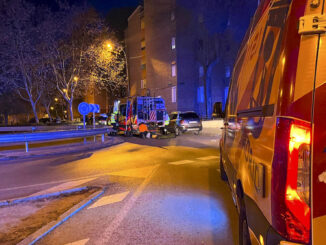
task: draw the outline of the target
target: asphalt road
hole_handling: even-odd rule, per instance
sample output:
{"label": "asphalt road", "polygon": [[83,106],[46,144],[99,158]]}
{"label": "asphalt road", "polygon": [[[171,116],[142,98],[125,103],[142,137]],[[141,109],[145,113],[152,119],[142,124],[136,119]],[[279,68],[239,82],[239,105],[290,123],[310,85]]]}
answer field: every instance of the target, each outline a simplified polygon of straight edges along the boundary
{"label": "asphalt road", "polygon": [[237,216],[228,187],[219,177],[218,166],[219,159],[217,139],[210,137],[184,135],[175,139],[147,140],[135,138],[129,138],[125,143],[106,149],[94,152],[20,162],[0,163],[0,200],[48,192],[69,186],[95,185],[107,188],[104,195],[90,207],[78,213],[36,244],[173,244],[238,244],[238,231]]}

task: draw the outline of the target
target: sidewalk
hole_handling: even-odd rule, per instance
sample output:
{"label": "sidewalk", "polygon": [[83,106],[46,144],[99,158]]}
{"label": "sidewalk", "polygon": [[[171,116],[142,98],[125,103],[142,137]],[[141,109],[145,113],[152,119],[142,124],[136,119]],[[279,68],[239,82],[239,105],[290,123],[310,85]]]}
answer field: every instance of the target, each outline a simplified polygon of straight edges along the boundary
{"label": "sidewalk", "polygon": [[42,157],[46,157],[70,154],[95,150],[105,148],[122,143],[124,142],[123,138],[119,137],[111,137],[105,136],[105,142],[103,143],[99,140],[95,142],[88,140],[85,145],[82,140],[77,141],[73,141],[63,142],[59,145],[55,142],[45,142],[33,144],[30,145],[30,148],[28,153],[25,152],[24,146],[20,146],[14,147],[16,149],[10,150],[0,150],[0,164],[5,161],[26,159]]}

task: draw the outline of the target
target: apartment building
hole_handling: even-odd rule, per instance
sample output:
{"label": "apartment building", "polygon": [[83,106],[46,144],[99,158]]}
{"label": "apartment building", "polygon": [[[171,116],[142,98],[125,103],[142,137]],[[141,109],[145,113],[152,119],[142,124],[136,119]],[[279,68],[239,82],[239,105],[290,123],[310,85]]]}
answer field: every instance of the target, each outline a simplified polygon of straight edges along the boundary
{"label": "apartment building", "polygon": [[[195,111],[203,117],[210,117],[214,102],[220,102],[225,104],[228,91],[228,86],[231,76],[232,67],[241,41],[234,37],[232,31],[228,31],[231,22],[223,24],[228,17],[223,16],[221,8],[214,1],[188,0],[144,0],[143,6],[139,6],[128,19],[128,26],[125,33],[129,70],[130,96],[160,96],[165,99],[168,111]],[[248,16],[248,23],[251,16]]]}

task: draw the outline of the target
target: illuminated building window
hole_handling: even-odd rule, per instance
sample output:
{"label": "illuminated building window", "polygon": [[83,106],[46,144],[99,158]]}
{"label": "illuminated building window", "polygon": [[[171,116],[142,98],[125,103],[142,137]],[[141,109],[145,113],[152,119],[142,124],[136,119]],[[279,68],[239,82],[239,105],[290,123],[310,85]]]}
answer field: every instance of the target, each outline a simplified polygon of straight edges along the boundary
{"label": "illuminated building window", "polygon": [[174,37],[172,37],[171,46],[172,50],[176,48],[176,38]]}
{"label": "illuminated building window", "polygon": [[199,69],[199,77],[203,77],[204,75],[204,70],[203,66],[200,66]]}
{"label": "illuminated building window", "polygon": [[176,77],[177,73],[177,67],[175,62],[174,61],[171,65],[171,73],[172,77]]}
{"label": "illuminated building window", "polygon": [[228,66],[226,67],[225,76],[226,78],[230,78],[231,74],[231,70],[230,66]]}
{"label": "illuminated building window", "polygon": [[174,21],[175,19],[175,12],[173,10],[171,13],[171,21]]}
{"label": "illuminated building window", "polygon": [[197,99],[198,103],[204,103],[204,88],[205,87],[202,86],[198,87],[197,92]]}
{"label": "illuminated building window", "polygon": [[141,48],[143,51],[146,47],[146,43],[144,38],[141,42]]}
{"label": "illuminated building window", "polygon": [[145,23],[143,17],[141,20],[141,30],[144,30],[145,28]]}
{"label": "illuminated building window", "polygon": [[176,103],[176,98],[177,100],[176,94],[176,90],[177,90],[176,86],[175,86],[171,88],[172,96],[172,103]]}
{"label": "illuminated building window", "polygon": [[147,88],[146,87],[146,79],[142,79],[144,80],[141,80],[141,89]]}

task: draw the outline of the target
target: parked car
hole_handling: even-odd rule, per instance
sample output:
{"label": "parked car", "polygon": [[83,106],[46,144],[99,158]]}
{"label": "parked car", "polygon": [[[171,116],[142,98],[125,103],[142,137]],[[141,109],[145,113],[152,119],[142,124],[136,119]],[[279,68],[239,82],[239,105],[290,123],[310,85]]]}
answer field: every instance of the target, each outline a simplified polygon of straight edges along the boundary
{"label": "parked car", "polygon": [[95,118],[96,122],[98,122],[99,125],[108,125],[108,115],[104,114],[99,115],[101,116]]}
{"label": "parked car", "polygon": [[194,112],[173,112],[168,116],[170,117],[170,121],[168,126],[166,126],[166,127],[169,132],[174,132],[177,136],[182,134],[183,133],[191,131],[198,135],[199,133],[202,129],[202,124],[201,120],[198,115]]}
{"label": "parked car", "polygon": [[320,20],[325,18],[325,1],[261,0],[258,8],[241,47],[233,72],[226,108],[225,126],[220,143],[220,173],[222,179],[228,181],[235,204],[239,213],[239,244],[262,244],[266,245],[283,244],[308,244],[319,245],[326,244],[326,109],[326,66],[325,29],[320,26]]}
{"label": "parked car", "polygon": [[40,120],[39,118],[39,122],[43,124],[50,124],[51,122],[50,118],[41,118]]}

